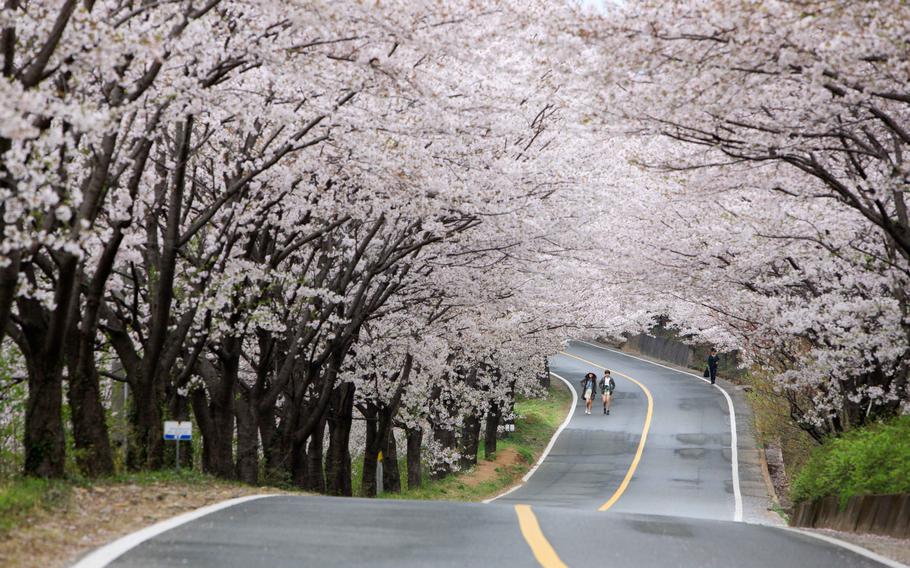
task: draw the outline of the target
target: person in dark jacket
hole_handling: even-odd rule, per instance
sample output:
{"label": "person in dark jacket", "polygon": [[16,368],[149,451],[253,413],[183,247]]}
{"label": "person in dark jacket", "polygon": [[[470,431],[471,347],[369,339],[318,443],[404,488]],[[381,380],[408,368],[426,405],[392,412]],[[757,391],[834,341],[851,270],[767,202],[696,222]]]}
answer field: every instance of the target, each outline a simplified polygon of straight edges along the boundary
{"label": "person in dark jacket", "polygon": [[583,395],[586,402],[586,407],[585,414],[591,414],[591,411],[593,402],[593,398],[597,390],[597,379],[594,373],[588,372],[581,381]]}
{"label": "person in dark jacket", "polygon": [[611,375],[610,369],[604,369],[604,376],[600,382],[600,387],[602,394],[603,410],[605,415],[609,415],[613,392],[615,388],[615,382]]}
{"label": "person in dark jacket", "polygon": [[719,362],[719,357],[716,349],[712,348],[709,356],[707,362],[708,372],[710,379],[711,384],[715,384],[716,382],[718,362]]}

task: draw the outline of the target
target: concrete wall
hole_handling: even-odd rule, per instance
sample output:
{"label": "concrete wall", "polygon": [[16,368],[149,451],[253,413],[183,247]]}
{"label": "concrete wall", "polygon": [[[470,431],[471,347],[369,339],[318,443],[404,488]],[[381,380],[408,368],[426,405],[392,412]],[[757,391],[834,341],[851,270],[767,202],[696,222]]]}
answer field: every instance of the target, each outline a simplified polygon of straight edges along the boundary
{"label": "concrete wall", "polygon": [[910,538],[910,493],[896,495],[863,495],[850,498],[845,509],[840,510],[840,499],[836,497],[828,497],[812,502],[804,502],[795,506],[790,519],[790,526],[834,529],[840,531],[877,534],[899,538]]}
{"label": "concrete wall", "polygon": [[657,359],[670,362],[683,367],[692,367],[694,353],[692,348],[679,341],[662,337],[639,334],[629,338],[621,348],[625,351],[639,353]]}

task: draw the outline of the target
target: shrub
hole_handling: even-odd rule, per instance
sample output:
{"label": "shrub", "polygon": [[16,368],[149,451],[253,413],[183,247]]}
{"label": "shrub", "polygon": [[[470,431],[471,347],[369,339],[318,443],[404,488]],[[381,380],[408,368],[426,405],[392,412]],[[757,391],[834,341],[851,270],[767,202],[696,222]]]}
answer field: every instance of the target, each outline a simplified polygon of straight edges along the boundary
{"label": "shrub", "polygon": [[852,431],[840,437],[829,441],[814,450],[792,484],[791,498],[796,502],[807,501],[829,496],[839,496],[843,508],[851,496],[869,494],[889,494],[910,492],[910,416],[903,416],[892,420]]}

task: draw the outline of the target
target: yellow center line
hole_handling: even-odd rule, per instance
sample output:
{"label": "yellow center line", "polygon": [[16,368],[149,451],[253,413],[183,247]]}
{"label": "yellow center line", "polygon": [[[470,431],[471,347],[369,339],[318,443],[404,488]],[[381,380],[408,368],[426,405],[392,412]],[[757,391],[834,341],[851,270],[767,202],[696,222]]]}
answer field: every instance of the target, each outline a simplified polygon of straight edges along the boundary
{"label": "yellow center line", "polygon": [[[605,503],[599,507],[598,511],[606,511],[611,508],[622,495],[628,486],[638,466],[644,449],[652,418],[653,412],[653,399],[649,390],[641,383],[635,379],[629,376],[614,370],[610,371],[632,382],[636,385],[645,393],[647,400],[647,408],[645,420],[640,439],[635,455],[627,472],[619,487]],[[576,359],[601,369],[608,369],[601,365],[574,355],[561,351],[559,354]]]}
{"label": "yellow center line", "polygon": [[529,505],[515,505],[516,513],[518,517],[520,529],[524,537],[538,562],[545,568],[567,568],[567,566],[559,557],[549,542],[543,534],[537,519]]}

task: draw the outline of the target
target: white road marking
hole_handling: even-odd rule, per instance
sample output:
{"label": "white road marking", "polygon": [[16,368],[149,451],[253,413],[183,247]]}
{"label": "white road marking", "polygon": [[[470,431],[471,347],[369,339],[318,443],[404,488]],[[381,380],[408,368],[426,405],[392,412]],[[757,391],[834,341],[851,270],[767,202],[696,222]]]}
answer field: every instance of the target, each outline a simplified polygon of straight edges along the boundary
{"label": "white road marking", "polygon": [[838,539],[835,537],[797,528],[785,527],[776,527],[784,530],[794,532],[818,539],[841,547],[860,555],[873,560],[891,568],[910,568],[906,565],[886,557],[880,555],[854,544]]}
{"label": "white road marking", "polygon": [[536,471],[547,456],[551,450],[559,436],[571,420],[574,415],[578,400],[577,393],[569,381],[554,372],[549,373],[564,382],[572,395],[572,403],[570,411],[564,421],[558,428],[554,434],[543,452],[535,464],[522,479],[522,483],[516,485],[504,492],[489,499],[482,501],[484,503],[489,503],[506,495],[522,487]]}
{"label": "white road marking", "polygon": [[[729,409],[731,436],[731,461],[734,496],[734,522],[743,522],[743,511],[738,462],[738,441],[735,412],[732,399],[724,389],[716,385],[712,385],[719,390],[725,398]],[[709,380],[695,374],[680,370],[625,353],[621,351],[601,346],[582,340],[575,340],[581,343],[603,350],[628,357],[682,374],[691,376],[710,384]]]}
{"label": "white road marking", "polygon": [[241,497],[227,500],[197,509],[160,522],[124,536],[108,544],[94,550],[71,567],[73,568],[102,568],[125,553],[142,543],[164,532],[212,513],[241,503],[266,497],[273,496],[272,494],[264,494]]}

